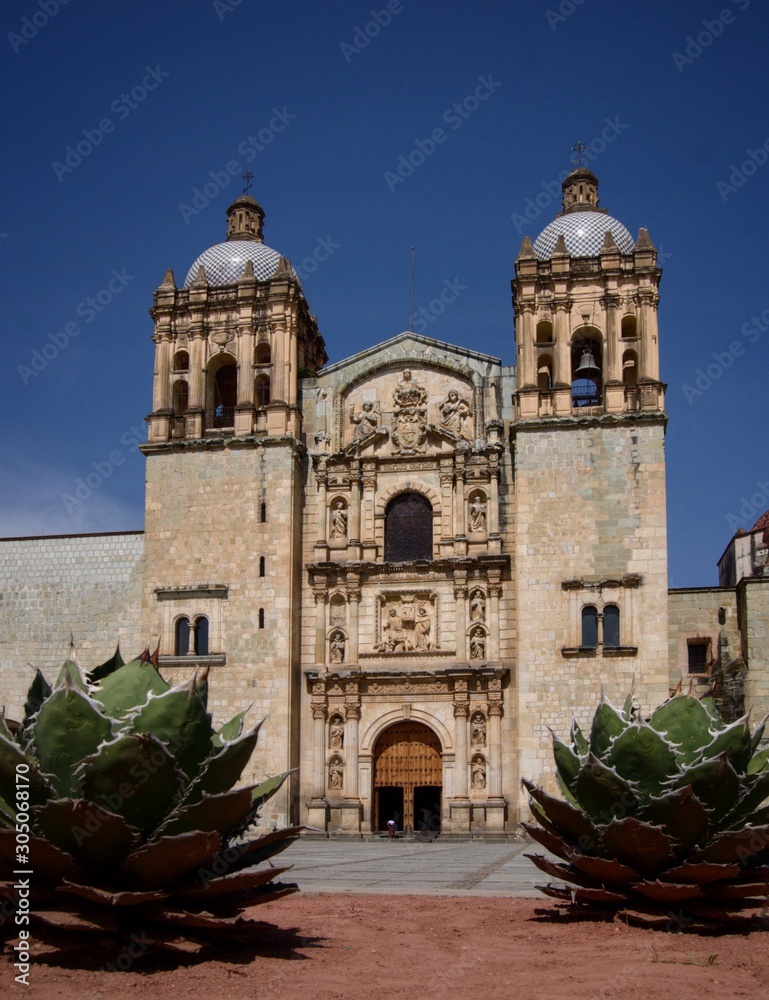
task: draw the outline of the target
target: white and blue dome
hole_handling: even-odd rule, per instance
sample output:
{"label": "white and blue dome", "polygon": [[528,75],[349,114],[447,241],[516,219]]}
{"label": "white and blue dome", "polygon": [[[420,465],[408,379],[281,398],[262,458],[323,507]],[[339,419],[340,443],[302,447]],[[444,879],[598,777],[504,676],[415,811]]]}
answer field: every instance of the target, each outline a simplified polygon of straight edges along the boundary
{"label": "white and blue dome", "polygon": [[279,252],[258,241],[234,239],[210,247],[198,256],[190,268],[184,283],[185,288],[189,287],[195,279],[201,265],[205,268],[206,278],[210,285],[224,285],[233,283],[243,276],[248,261],[252,261],[255,278],[260,281],[266,281],[274,276],[282,256]]}
{"label": "white and blue dome", "polygon": [[539,235],[533,245],[536,256],[540,259],[548,259],[552,255],[558,236],[563,235],[570,255],[574,257],[597,256],[601,251],[607,229],[611,232],[621,253],[626,254],[633,252],[634,240],[624,225],[614,217],[599,211],[582,210],[568,212],[552,221]]}

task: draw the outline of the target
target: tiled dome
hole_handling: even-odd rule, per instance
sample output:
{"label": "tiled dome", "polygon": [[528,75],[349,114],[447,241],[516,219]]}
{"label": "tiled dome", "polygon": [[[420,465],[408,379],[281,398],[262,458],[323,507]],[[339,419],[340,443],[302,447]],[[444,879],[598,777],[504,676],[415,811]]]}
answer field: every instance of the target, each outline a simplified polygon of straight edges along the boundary
{"label": "tiled dome", "polygon": [[606,231],[610,230],[621,253],[626,254],[634,250],[634,240],[623,224],[613,217],[601,212],[587,210],[569,212],[557,218],[542,231],[534,243],[534,250],[538,258],[546,259],[551,256],[559,235],[563,234],[568,251],[572,257],[595,256],[599,254],[603,245]]}
{"label": "tiled dome", "polygon": [[191,266],[184,283],[185,288],[190,286],[195,279],[201,264],[204,268],[209,285],[222,285],[234,283],[243,275],[248,260],[252,261],[255,276],[257,280],[264,281],[273,277],[281,257],[280,253],[260,242],[239,239],[216,244],[202,253]]}

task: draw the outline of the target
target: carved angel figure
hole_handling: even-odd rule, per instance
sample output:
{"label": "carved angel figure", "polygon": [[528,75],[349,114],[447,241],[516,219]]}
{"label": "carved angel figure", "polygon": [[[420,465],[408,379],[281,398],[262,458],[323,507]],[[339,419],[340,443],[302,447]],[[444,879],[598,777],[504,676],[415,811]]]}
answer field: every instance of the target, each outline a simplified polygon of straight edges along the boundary
{"label": "carved angel figure", "polygon": [[440,425],[468,441],[472,436],[470,421],[472,415],[470,407],[466,400],[458,394],[457,390],[450,390],[445,400],[439,406],[441,416]]}
{"label": "carved angel figure", "polygon": [[354,439],[358,440],[366,437],[375,431],[378,427],[380,418],[371,401],[367,401],[362,404],[362,408],[356,415],[354,405],[351,405],[350,414],[351,422],[355,424]]}

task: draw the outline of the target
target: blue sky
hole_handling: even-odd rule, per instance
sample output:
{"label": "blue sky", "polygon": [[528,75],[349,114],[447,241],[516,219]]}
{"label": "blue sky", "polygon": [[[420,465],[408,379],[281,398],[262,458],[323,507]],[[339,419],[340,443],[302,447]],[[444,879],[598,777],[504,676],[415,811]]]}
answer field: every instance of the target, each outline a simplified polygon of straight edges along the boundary
{"label": "blue sky", "polygon": [[[528,207],[533,238],[561,207],[546,191],[570,162],[570,148],[579,139],[592,147],[590,166],[599,177],[601,203],[635,234],[644,225],[665,255],[660,313],[662,376],[667,383],[670,579],[673,586],[714,584],[716,562],[738,522],[748,527],[769,505],[766,375],[769,364],[767,33],[769,12],[758,0],[584,0],[457,3],[445,0],[271,4],[258,0],[178,0],[108,4],[79,0],[16,0],[3,5],[0,69],[4,106],[0,247],[5,361],[0,535],[135,529],[143,524],[143,458],[135,447],[151,405],[152,325],[147,310],[168,266],[181,284],[196,255],[225,236],[225,208],[243,186],[227,164],[254,171],[253,192],[266,210],[265,240],[305,272],[304,289],[335,361],[409,327],[411,244],[417,247],[416,307],[427,307],[449,281],[462,289],[444,313],[423,324],[427,335],[515,361],[509,285]],[[429,154],[406,180],[391,177],[418,144]],[[77,482],[90,476],[96,488],[76,495]],[[445,136],[431,150],[428,141],[436,128]]]}

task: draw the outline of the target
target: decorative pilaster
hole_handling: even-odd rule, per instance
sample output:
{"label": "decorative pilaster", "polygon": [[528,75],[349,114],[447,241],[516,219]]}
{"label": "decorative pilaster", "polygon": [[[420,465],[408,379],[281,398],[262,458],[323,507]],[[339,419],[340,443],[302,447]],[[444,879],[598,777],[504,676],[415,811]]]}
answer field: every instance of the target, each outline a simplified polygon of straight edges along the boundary
{"label": "decorative pilaster", "polygon": [[504,828],[506,803],[502,796],[502,756],[501,719],[503,712],[503,706],[501,701],[491,701],[488,706],[489,726],[489,764],[488,799],[486,803],[486,825],[489,832],[503,832]]}
{"label": "decorative pilaster", "polygon": [[325,799],[325,758],[326,740],[325,736],[327,712],[327,705],[316,703],[312,705],[313,723],[313,760],[312,783],[312,799]]}
{"label": "decorative pilaster", "polygon": [[459,799],[468,799],[468,731],[469,701],[454,701],[453,707],[455,720],[456,769],[455,776],[455,797]]}
{"label": "decorative pilaster", "polygon": [[454,571],[454,587],[453,587],[456,609],[456,655],[459,660],[466,660],[468,656],[466,632],[467,628],[467,577],[464,571]]}
{"label": "decorative pilaster", "polygon": [[325,581],[316,580],[313,585],[313,594],[315,602],[316,614],[315,653],[315,662],[319,665],[325,665],[326,659],[326,634],[328,627],[328,593]]}
{"label": "decorative pilaster", "polygon": [[345,754],[346,758],[346,778],[345,797],[349,799],[359,799],[359,722],[361,714],[361,706],[359,702],[351,703],[347,702],[346,709]]}
{"label": "decorative pilaster", "polygon": [[348,609],[348,646],[347,663],[356,665],[359,661],[359,604],[361,596],[360,577],[359,573],[348,572],[346,577],[347,585]]}
{"label": "decorative pilaster", "polygon": [[499,660],[499,636],[500,626],[499,605],[502,589],[498,579],[492,582],[492,575],[490,572],[488,589],[489,603],[489,617],[488,622],[489,630],[487,640],[488,645],[487,656],[489,660],[494,661]]}

